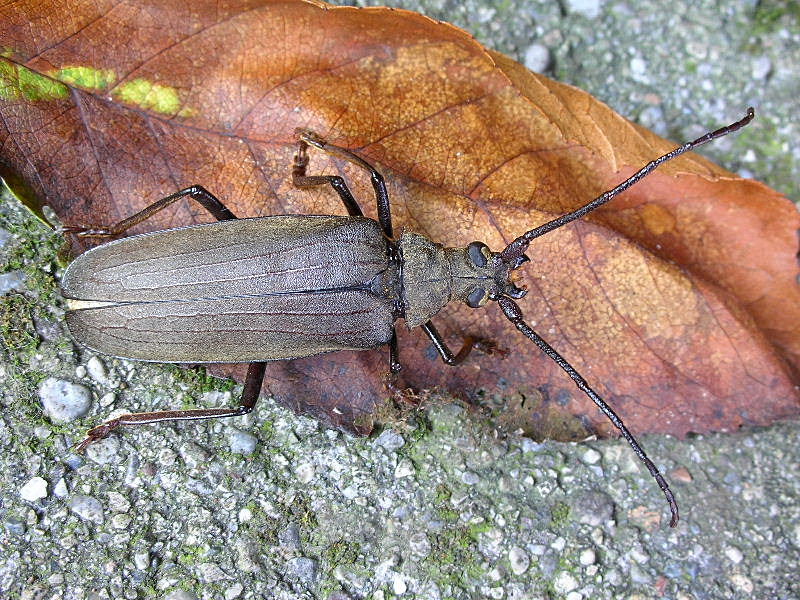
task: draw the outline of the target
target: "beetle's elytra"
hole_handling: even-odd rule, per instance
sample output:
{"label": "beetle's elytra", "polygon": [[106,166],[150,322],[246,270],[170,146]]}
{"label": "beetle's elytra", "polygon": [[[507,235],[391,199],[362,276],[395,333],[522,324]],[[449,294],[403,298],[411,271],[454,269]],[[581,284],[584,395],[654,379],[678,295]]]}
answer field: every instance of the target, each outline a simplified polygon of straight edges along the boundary
{"label": "beetle's elytra", "polygon": [[[494,300],[515,327],[554,360],[612,421],[656,480],[670,503],[673,528],[678,522],[678,508],[668,484],[614,411],[600,398],[577,371],[526,324],[517,301],[527,293],[512,282],[512,273],[528,260],[524,253],[535,238],[586,215],[647,175],[664,162],[746,125],[755,115],[751,108],[743,119],[683,145],[644,166],[640,171],[579,209],[526,232],[497,253],[479,241],[462,248],[447,248],[413,232],[394,237],[388,195],[381,175],[363,159],[308,132],[301,132],[292,178],[297,187],[331,185],[343,201],[349,216],[288,215],[238,219],[218,200],[201,186],[186,188],[109,227],[65,227],[66,231],[85,237],[113,238],[186,195],[200,202],[219,222],[134,236],[112,241],[80,255],[65,271],[62,288],[68,304],[67,323],[75,340],[97,351],[124,358],[163,362],[250,362],[240,406],[233,408],[182,410],[126,414],[90,430],[79,451],[121,425],[242,415],[252,411],[262,385],[265,361],[292,359],[345,349],[366,349],[389,345],[391,374],[400,371],[395,322],[402,317],[409,328],[422,327],[447,365],[458,365],[475,346],[492,351],[489,341],[467,339],[457,354],[448,349],[430,319],[448,303],[457,299],[476,309]],[[378,221],[366,218],[341,177],[306,175],[308,145],[356,164],[369,172],[377,199]]]}

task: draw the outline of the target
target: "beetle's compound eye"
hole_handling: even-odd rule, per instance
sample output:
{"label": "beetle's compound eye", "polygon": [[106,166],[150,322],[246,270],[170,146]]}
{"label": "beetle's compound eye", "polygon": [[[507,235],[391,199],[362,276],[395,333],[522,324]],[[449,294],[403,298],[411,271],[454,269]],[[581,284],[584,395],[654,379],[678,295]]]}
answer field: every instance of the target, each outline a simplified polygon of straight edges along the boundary
{"label": "beetle's compound eye", "polygon": [[490,249],[482,242],[475,241],[470,243],[467,248],[467,253],[471,261],[478,267],[484,267],[486,266],[491,255]]}
{"label": "beetle's compound eye", "polygon": [[484,306],[488,302],[489,296],[485,289],[481,287],[477,287],[467,296],[466,303],[470,308],[478,308]]}

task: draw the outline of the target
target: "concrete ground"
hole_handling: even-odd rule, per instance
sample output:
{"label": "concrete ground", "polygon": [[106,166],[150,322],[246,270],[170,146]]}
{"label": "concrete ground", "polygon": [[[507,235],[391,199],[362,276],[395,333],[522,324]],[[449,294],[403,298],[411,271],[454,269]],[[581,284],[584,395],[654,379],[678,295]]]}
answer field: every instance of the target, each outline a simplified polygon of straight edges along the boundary
{"label": "concrete ground", "polygon": [[[664,436],[644,436],[644,445],[672,482],[683,511],[680,527],[670,531],[663,497],[623,441],[568,444],[498,436],[492,426],[446,398],[434,399],[429,410],[370,439],[353,439],[263,400],[255,412],[232,423],[201,423],[126,431],[75,455],[70,449],[88,427],[118,409],[228,404],[242,389],[195,371],[109,359],[76,348],[66,333],[57,289],[59,240],[7,195],[0,204],[0,449],[0,597],[32,599],[160,598],[409,599],[669,598],[673,599],[800,598],[797,570],[800,559],[800,426],[797,422],[729,435],[708,435],[680,441]],[[735,140],[712,145],[704,152],[730,169],[754,175],[797,200],[799,143],[796,117],[800,87],[800,18],[794,2],[672,2],[667,12],[662,3],[577,0],[557,2],[430,1],[393,3],[465,26],[484,43],[587,90],[625,115],[675,139],[688,139],[700,128],[736,118],[745,106],[756,105],[760,120]]]}

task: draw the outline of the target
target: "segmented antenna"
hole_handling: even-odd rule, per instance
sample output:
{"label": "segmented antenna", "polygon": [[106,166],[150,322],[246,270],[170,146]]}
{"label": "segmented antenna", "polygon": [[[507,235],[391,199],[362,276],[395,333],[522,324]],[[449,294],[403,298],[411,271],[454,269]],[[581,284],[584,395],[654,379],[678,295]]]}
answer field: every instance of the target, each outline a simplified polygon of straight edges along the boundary
{"label": "segmented antenna", "polygon": [[[508,245],[499,255],[503,262],[512,266],[512,270],[518,268],[520,261],[532,240],[582,217],[606,203],[648,175],[662,164],[708,142],[733,132],[747,125],[754,117],[754,110],[751,106],[743,119],[730,125],[705,134],[693,141],[685,143],[672,151],[650,162],[632,176],[577,210],[552,220],[521,235]],[[575,368],[524,322],[522,313],[518,305],[507,295],[501,295],[496,298],[504,314],[518,330],[532,341],[564,370],[575,383],[598,407],[621,433],[638,457],[645,465],[662,490],[669,504],[672,515],[670,526],[675,528],[679,519],[678,507],[674,496],[662,474],[650,459],[619,417],[588,384]]]}
{"label": "segmented antenna", "polygon": [[507,246],[500,254],[503,261],[507,263],[524,254],[532,240],[577,219],[582,217],[613,199],[613,198],[645,177],[662,164],[713,140],[733,132],[747,125],[754,117],[754,109],[750,106],[744,118],[732,124],[707,133],[693,141],[684,144],[664,155],[650,162],[632,176],[577,210],[552,220],[521,235]]}

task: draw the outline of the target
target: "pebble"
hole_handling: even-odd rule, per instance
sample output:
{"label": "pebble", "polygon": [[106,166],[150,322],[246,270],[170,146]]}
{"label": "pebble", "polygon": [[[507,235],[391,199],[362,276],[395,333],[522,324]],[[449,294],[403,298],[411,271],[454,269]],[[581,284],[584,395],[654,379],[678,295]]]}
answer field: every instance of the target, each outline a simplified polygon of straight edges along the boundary
{"label": "pebble", "polygon": [[513,547],[508,554],[509,561],[512,572],[516,575],[520,575],[526,572],[530,565],[530,559],[527,553],[521,548],[517,547]]}
{"label": "pebble", "polygon": [[99,383],[104,383],[107,379],[107,370],[105,365],[99,357],[93,355],[86,364],[86,369],[90,378]]}
{"label": "pebble", "polygon": [[4,527],[6,531],[9,535],[22,536],[25,532],[25,523],[19,519],[11,518],[4,523]]}
{"label": "pebble", "polygon": [[278,540],[281,546],[285,549],[295,551],[299,551],[301,548],[301,541],[299,527],[295,523],[290,524],[278,533]]}
{"label": "pebble", "polygon": [[193,592],[185,590],[180,589],[176,589],[169,592],[164,596],[164,600],[198,600],[198,597]]}
{"label": "pebble", "polygon": [[426,534],[422,532],[420,532],[413,535],[409,538],[409,547],[413,553],[421,557],[425,557],[429,555],[431,550],[431,544]]}
{"label": "pebble", "polygon": [[725,549],[725,554],[728,559],[735,564],[739,564],[743,559],[743,554],[737,547],[730,546]]}
{"label": "pebble", "polygon": [[673,481],[678,481],[684,483],[690,483],[692,479],[691,473],[684,467],[678,467],[670,471],[669,479]]}
{"label": "pebble", "polygon": [[754,79],[766,79],[771,73],[773,68],[771,60],[766,56],[761,56],[756,58],[753,62],[751,70]]}
{"label": "pebble", "polygon": [[734,586],[747,594],[751,594],[754,590],[754,586],[752,580],[746,576],[742,574],[735,573],[729,576],[731,582]]}
{"label": "pebble", "polygon": [[0,248],[4,247],[12,237],[11,233],[7,230],[2,228],[0,228]]}
{"label": "pebble", "polygon": [[578,522],[587,524],[591,526],[598,526],[612,518],[614,505],[612,500],[607,494],[599,492],[586,492],[580,496],[571,506],[574,517]]}
{"label": "pebble", "polygon": [[258,441],[257,437],[249,433],[233,428],[229,428],[228,433],[230,451],[235,454],[248,455],[252,454],[256,449]]}
{"label": "pebble", "polygon": [[200,580],[205,583],[211,583],[223,580],[229,578],[216,563],[202,563],[197,566]]}
{"label": "pebble", "polygon": [[318,565],[317,561],[304,557],[299,557],[288,560],[286,564],[287,568],[287,572],[289,576],[299,581],[307,583],[313,583],[316,578]]}
{"label": "pebble", "polygon": [[462,482],[467,485],[475,485],[480,481],[480,477],[475,473],[471,471],[465,471],[461,477]]}
{"label": "pebble", "polygon": [[526,51],[524,57],[524,64],[531,71],[539,73],[546,71],[551,63],[551,58],[550,51],[544,44],[534,43],[529,46]]}
{"label": "pebble", "polygon": [[233,600],[241,595],[244,589],[243,585],[238,582],[228,588],[224,592],[224,596],[225,600]]}
{"label": "pebble", "polygon": [[601,0],[567,0],[566,5],[569,12],[580,14],[590,19],[596,18],[600,15],[601,7]]}
{"label": "pebble", "polygon": [[601,458],[601,454],[596,450],[592,448],[588,448],[583,454],[581,458],[582,461],[587,464],[592,465],[596,464]]}
{"label": "pebble", "polygon": [[47,480],[37,476],[32,478],[20,488],[20,496],[25,500],[32,502],[47,497]]}
{"label": "pebble", "polygon": [[306,484],[313,480],[315,473],[315,466],[309,463],[305,463],[298,466],[295,470],[295,475],[300,483]]}
{"label": "pebble", "polygon": [[119,454],[120,446],[119,438],[115,436],[111,436],[97,441],[86,447],[86,456],[92,461],[99,464],[119,463],[123,457]]}
{"label": "pebble", "polygon": [[559,571],[556,575],[553,581],[553,587],[556,592],[562,595],[565,595],[578,587],[578,583],[574,576],[567,571]]}
{"label": "pebble", "polygon": [[396,451],[406,443],[403,437],[392,429],[385,429],[375,440],[375,444],[382,447],[391,452]]}
{"label": "pebble", "polygon": [[589,566],[594,564],[596,560],[596,554],[594,550],[589,548],[582,550],[579,557],[580,564],[584,566]]}
{"label": "pebble", "polygon": [[393,592],[397,595],[403,595],[407,590],[407,584],[403,576],[398,573],[393,574],[392,586]]}
{"label": "pebble", "polygon": [[83,519],[98,524],[102,524],[104,520],[104,513],[102,505],[96,498],[90,496],[80,495],[74,495],[69,502],[69,509]]}
{"label": "pebble", "polygon": [[397,466],[394,473],[394,477],[397,479],[407,477],[414,473],[413,463],[407,459],[403,459]]}
{"label": "pebble", "polygon": [[12,291],[21,291],[25,289],[25,275],[23,271],[19,270],[16,270],[0,274],[0,295],[5,295]]}
{"label": "pebble", "polygon": [[72,421],[86,415],[91,407],[92,398],[90,389],[85,386],[67,381],[49,377],[43,381],[39,388],[39,395],[45,412],[53,421],[62,423]]}
{"label": "pebble", "polygon": [[60,478],[56,483],[53,489],[53,494],[57,497],[62,498],[68,496],[68,489],[64,478]]}

